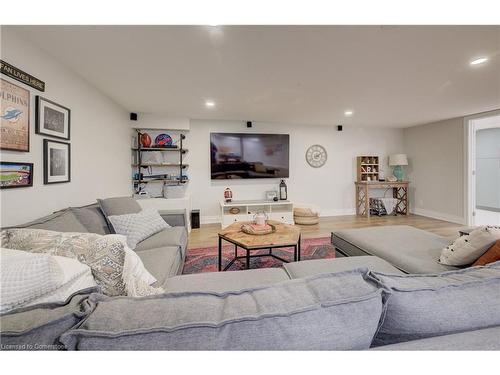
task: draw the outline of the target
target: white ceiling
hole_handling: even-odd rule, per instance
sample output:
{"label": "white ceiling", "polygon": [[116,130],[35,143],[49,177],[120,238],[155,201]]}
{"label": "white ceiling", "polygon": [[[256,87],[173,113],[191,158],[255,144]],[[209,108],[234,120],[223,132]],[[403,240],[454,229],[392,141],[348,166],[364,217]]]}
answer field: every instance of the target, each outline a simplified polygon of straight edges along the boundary
{"label": "white ceiling", "polygon": [[[129,111],[206,119],[267,121],[285,123],[405,127],[500,108],[500,26],[176,26],[15,26],[19,32],[85,78]],[[491,59],[485,64],[473,67],[469,66],[470,59],[486,55]],[[203,103],[209,99],[216,102],[215,109],[207,109]],[[348,109],[354,110],[354,116],[346,119],[343,112]]]}

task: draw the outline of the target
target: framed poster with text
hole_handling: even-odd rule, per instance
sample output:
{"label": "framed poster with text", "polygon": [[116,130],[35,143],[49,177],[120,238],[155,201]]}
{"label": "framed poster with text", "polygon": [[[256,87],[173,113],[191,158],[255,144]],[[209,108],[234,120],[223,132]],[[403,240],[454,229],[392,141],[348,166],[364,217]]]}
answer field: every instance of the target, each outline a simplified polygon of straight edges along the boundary
{"label": "framed poster with text", "polygon": [[0,79],[0,100],[1,98],[0,115],[1,122],[0,129],[0,149],[29,152],[30,110],[30,92],[27,90],[7,81]]}

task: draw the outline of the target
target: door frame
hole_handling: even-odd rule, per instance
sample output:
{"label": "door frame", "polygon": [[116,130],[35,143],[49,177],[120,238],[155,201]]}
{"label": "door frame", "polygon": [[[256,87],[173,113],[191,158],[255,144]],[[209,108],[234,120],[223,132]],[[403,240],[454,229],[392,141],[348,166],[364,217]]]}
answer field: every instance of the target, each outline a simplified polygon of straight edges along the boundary
{"label": "door frame", "polygon": [[465,153],[464,164],[464,202],[466,225],[473,225],[474,221],[475,197],[476,190],[475,187],[475,167],[476,169],[475,154],[476,131],[479,130],[497,127],[493,125],[482,125],[474,124],[474,121],[490,117],[500,116],[500,109],[497,110],[481,113],[464,117],[464,149]]}

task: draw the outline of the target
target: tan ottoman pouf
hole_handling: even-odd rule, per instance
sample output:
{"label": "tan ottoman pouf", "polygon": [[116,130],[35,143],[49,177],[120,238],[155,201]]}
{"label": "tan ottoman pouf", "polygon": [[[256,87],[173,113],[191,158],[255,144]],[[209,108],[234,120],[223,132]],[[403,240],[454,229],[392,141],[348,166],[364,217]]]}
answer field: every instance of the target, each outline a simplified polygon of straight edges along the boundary
{"label": "tan ottoman pouf", "polygon": [[302,225],[314,225],[319,223],[319,216],[317,211],[309,207],[294,207],[294,218],[295,224]]}

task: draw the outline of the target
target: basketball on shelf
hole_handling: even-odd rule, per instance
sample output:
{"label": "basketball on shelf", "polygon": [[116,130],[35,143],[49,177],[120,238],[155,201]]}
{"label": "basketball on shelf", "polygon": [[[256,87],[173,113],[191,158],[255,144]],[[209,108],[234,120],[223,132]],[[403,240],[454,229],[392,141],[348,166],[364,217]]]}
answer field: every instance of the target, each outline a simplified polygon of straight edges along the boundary
{"label": "basketball on shelf", "polygon": [[150,147],[152,142],[151,137],[146,133],[142,133],[140,137],[140,141],[141,147]]}
{"label": "basketball on shelf", "polygon": [[159,134],[155,139],[155,145],[158,147],[172,146],[172,139],[170,135],[166,134]]}

